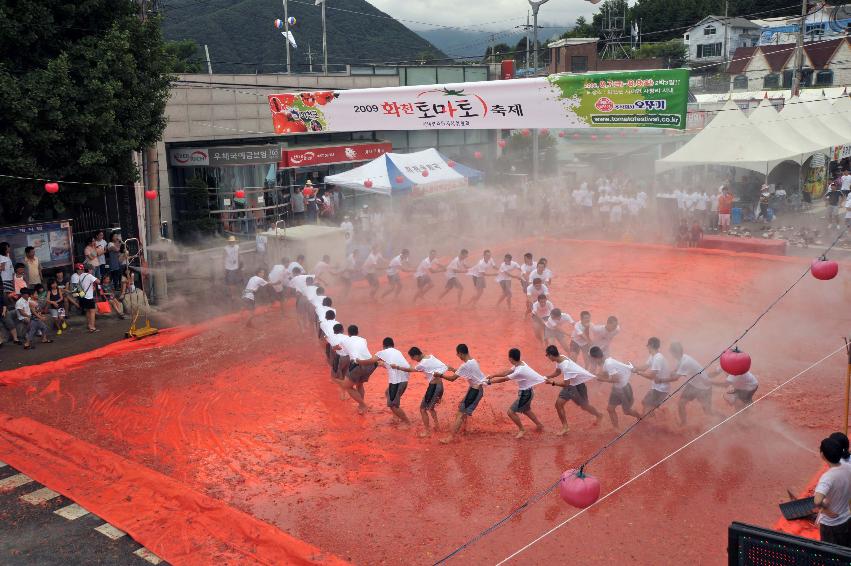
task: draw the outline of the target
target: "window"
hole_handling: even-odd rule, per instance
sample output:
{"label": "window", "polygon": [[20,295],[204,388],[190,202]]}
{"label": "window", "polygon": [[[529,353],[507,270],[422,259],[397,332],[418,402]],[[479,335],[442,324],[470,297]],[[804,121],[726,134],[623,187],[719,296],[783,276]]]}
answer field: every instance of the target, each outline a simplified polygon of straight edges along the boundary
{"label": "window", "polygon": [[746,90],[748,87],[748,77],[745,75],[737,75],[733,81],[733,88],[736,90]]}
{"label": "window", "polygon": [[697,58],[721,57],[722,51],[722,45],[719,41],[719,43],[697,45]]}
{"label": "window", "polygon": [[556,55],[555,59],[556,71],[558,71],[558,67],[560,63],[561,48],[556,48],[555,51],[555,55]]}
{"label": "window", "polygon": [[782,84],[783,88],[791,88],[793,77],[793,70],[784,70],[782,76]]}
{"label": "window", "polygon": [[708,26],[703,29],[704,35],[714,35],[717,33],[717,29],[713,26]]}
{"label": "window", "polygon": [[765,76],[763,80],[763,88],[768,89],[774,89],[779,88],[780,84],[780,77],[777,73],[773,73]]}
{"label": "window", "polygon": [[685,41],[689,41],[689,36],[690,38],[689,34],[685,34]]}
{"label": "window", "polygon": [[[813,70],[805,68],[802,71],[801,86],[804,87],[811,86],[813,78]],[[791,88],[795,73],[792,69],[783,71],[783,75],[782,84],[783,88]]]}
{"label": "window", "polygon": [[815,80],[815,86],[833,86],[833,70],[821,70],[816,73]]}
{"label": "window", "polygon": [[571,56],[571,72],[578,73],[585,73],[588,69],[588,56]]}

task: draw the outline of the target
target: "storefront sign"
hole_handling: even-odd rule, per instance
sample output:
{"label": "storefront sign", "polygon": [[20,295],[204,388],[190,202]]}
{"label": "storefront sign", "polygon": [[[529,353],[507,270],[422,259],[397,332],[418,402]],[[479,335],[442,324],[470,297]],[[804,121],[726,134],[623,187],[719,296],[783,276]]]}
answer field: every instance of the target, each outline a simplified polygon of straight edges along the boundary
{"label": "storefront sign", "polygon": [[647,127],[685,129],[689,72],[683,69],[603,73],[563,74],[542,78],[519,79],[510,81],[474,82],[449,85],[415,86],[323,92],[289,93],[270,95],[269,102],[276,134],[319,132],[374,130],[558,128],[613,127]]}
{"label": "storefront sign", "polygon": [[272,145],[199,148],[174,148],[169,151],[169,159],[170,165],[178,167],[189,167],[208,166],[212,167],[276,163],[281,159],[281,146],[277,144]]}
{"label": "storefront sign", "polygon": [[839,146],[835,146],[833,150],[832,161],[836,161],[850,157],[851,157],[851,145],[843,145]]}
{"label": "storefront sign", "polygon": [[392,145],[387,142],[368,144],[358,144],[285,150],[279,165],[282,168],[294,168],[350,162],[368,161],[392,151]]}

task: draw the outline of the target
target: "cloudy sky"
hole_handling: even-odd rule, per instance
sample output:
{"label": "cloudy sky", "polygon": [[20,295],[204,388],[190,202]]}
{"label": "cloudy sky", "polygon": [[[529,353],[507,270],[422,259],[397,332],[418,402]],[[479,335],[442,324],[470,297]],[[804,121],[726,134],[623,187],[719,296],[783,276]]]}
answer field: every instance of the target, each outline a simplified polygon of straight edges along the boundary
{"label": "cloudy sky", "polygon": [[[524,0],[367,0],[373,5],[400,20],[412,29],[428,29],[433,26],[419,24],[415,22],[464,27],[482,24],[481,29],[501,30],[524,22],[529,4]],[[572,24],[579,15],[589,17],[596,11],[596,7],[584,0],[552,0],[539,9],[539,22],[563,25]]]}

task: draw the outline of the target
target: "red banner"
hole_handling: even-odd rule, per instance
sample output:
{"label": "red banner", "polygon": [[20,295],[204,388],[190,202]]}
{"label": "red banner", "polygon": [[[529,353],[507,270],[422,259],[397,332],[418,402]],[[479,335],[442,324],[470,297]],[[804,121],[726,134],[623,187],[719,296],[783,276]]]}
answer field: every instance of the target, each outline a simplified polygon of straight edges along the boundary
{"label": "red banner", "polygon": [[376,158],[392,150],[392,144],[388,142],[360,144],[306,148],[302,149],[284,149],[279,165],[280,168],[292,168],[352,162],[368,161]]}

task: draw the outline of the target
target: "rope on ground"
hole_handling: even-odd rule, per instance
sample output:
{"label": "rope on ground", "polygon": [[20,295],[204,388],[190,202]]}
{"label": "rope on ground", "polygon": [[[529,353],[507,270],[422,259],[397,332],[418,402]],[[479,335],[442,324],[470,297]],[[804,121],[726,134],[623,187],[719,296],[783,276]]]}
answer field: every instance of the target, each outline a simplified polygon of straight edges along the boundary
{"label": "rope on ground", "polygon": [[845,345],[842,346],[818,360],[805,369],[772,389],[746,406],[732,414],[675,450],[668,454],[658,461],[634,476],[600,498],[588,507],[580,510],[543,534],[499,562],[497,566],[502,565],[520,554],[587,511],[621,490],[695,443],[777,391],[805,374],[841,351],[845,351]]}

